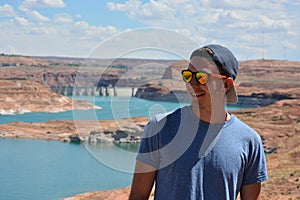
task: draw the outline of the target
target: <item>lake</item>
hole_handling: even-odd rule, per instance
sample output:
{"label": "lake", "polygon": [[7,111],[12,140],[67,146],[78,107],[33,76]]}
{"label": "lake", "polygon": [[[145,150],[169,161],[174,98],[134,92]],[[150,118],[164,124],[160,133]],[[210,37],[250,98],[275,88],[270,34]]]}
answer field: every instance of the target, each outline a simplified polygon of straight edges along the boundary
{"label": "lake", "polygon": [[[117,145],[104,143],[85,146],[81,144],[75,144],[65,143],[58,141],[50,141],[26,139],[1,139],[0,140],[0,200],[55,200],[81,193],[86,192],[119,188],[130,185],[136,152],[138,148],[138,144],[121,144]],[[102,97],[74,97],[77,99],[84,99],[94,103],[103,108],[99,110],[53,113],[28,113],[17,115],[0,115],[0,123],[7,123],[16,121],[33,122],[39,122],[52,120],[95,119],[101,120],[110,119],[122,119],[120,118],[139,116],[150,117],[158,113],[171,111],[186,104],[143,100],[136,98],[118,97],[120,98]],[[228,107],[229,110],[242,109],[239,107]],[[98,153],[96,156],[89,153],[91,150]],[[112,167],[118,165],[118,168]]]}
{"label": "lake", "polygon": [[[52,141],[25,139],[0,139],[0,158],[1,162],[0,169],[0,200],[48,200],[59,199],[79,193],[91,191],[104,190],[124,187],[130,185],[132,174],[119,171],[109,168],[97,160],[87,151],[83,145],[77,144],[65,143],[57,141]],[[105,144],[105,147],[109,154],[116,153],[119,147],[116,147],[112,144]]]}

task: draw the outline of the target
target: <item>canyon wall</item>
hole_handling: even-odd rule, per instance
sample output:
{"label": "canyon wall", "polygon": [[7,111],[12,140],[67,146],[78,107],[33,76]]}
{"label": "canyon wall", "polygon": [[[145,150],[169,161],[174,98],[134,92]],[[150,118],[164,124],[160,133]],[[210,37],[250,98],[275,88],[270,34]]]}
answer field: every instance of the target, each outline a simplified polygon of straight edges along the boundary
{"label": "canyon wall", "polygon": [[[39,84],[39,88],[50,88],[52,92],[66,96],[113,96],[118,95],[119,88],[131,88],[130,94],[140,98],[152,100],[173,101],[188,102],[189,100],[185,90],[185,84],[181,78],[181,70],[186,68],[189,62],[184,60],[175,62],[168,61],[138,60],[130,59],[119,61],[111,67],[107,67],[97,59],[89,65],[80,66],[79,60],[65,59],[60,59],[53,61],[24,57],[6,57],[0,56],[0,73],[0,80],[4,82],[12,81],[13,85],[19,82],[28,82],[24,85],[37,84]],[[268,60],[239,61],[239,70],[238,77],[235,82],[239,97],[239,106],[263,106],[271,104],[279,100],[286,99],[298,99],[300,94],[300,84],[298,76],[300,72],[300,62]],[[1,94],[9,93],[2,85],[3,93]],[[11,87],[10,94],[14,91]]]}

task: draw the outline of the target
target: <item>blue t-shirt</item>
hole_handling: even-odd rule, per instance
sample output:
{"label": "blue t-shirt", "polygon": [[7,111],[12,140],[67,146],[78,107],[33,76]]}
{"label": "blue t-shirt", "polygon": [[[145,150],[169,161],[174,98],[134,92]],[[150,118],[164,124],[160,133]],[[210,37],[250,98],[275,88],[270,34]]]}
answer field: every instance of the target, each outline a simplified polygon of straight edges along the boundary
{"label": "blue t-shirt", "polygon": [[190,106],[186,106],[164,116],[157,116],[152,119],[145,128],[137,159],[157,169],[157,173],[155,181],[155,199],[161,199],[165,200],[170,199],[205,199],[209,200],[218,199],[236,199],[242,185],[251,184],[264,181],[268,179],[264,152],[261,141],[260,136],[252,129],[233,115],[232,114],[230,120],[223,124],[210,124],[200,120],[194,115]]}

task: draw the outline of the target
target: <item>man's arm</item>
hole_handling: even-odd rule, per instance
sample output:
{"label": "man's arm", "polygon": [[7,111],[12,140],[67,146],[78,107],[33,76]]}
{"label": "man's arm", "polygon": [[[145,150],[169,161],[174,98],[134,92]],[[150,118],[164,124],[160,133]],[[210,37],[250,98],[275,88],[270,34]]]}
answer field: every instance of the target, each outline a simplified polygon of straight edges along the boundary
{"label": "man's arm", "polygon": [[156,174],[156,170],[148,165],[142,163],[138,161],[136,163],[135,172],[133,178],[129,199],[130,200],[146,200],[148,199],[153,186]]}
{"label": "man's arm", "polygon": [[242,200],[258,200],[260,199],[261,183],[254,183],[256,184],[251,184],[242,186],[241,191],[241,195],[240,193],[241,199]]}

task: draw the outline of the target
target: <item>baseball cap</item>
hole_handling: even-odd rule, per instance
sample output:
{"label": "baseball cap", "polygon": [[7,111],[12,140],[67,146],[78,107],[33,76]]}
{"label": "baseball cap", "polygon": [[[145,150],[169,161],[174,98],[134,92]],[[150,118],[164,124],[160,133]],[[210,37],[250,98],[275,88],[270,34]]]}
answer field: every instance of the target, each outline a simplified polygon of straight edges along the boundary
{"label": "baseball cap", "polygon": [[[196,50],[191,54],[190,59],[195,56],[204,56],[203,51],[206,51],[217,66],[223,71],[226,76],[231,77],[234,81],[237,76],[238,70],[238,62],[236,58],[231,51],[227,48],[223,46],[216,44],[210,44]],[[230,90],[226,93],[226,97],[227,103],[234,104],[238,102],[237,92],[234,83]]]}

